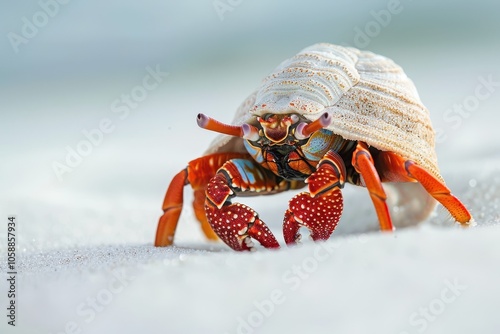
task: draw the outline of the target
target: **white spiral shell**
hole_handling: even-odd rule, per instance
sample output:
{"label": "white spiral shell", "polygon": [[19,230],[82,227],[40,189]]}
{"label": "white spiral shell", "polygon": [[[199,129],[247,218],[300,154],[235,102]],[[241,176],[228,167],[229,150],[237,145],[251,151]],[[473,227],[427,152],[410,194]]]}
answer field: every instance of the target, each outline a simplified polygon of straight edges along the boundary
{"label": "white spiral shell", "polygon": [[[428,111],[421,102],[413,82],[408,78],[402,69],[390,59],[370,52],[331,44],[322,43],[313,45],[303,50],[293,57],[283,62],[270,74],[264,79],[260,88],[246,99],[238,109],[232,123],[238,125],[249,122],[253,116],[260,116],[267,113],[277,114],[298,113],[312,121],[318,118],[323,112],[328,111],[334,119],[328,129],[346,139],[366,142],[369,145],[383,151],[391,151],[418,163],[442,181],[437,162],[434,146],[434,133]],[[220,135],[212,144],[206,153],[211,153],[227,151],[245,152],[241,138]]]}

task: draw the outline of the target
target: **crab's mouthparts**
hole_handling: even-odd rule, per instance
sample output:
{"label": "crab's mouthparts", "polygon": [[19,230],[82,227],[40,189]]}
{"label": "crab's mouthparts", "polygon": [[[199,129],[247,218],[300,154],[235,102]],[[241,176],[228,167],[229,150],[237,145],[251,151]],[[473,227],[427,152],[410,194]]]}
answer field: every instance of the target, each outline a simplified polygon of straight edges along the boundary
{"label": "crab's mouthparts", "polygon": [[300,118],[297,114],[287,114],[281,115],[269,114],[262,117],[256,117],[262,127],[265,137],[275,143],[283,142],[289,135],[291,132],[296,139],[301,140],[308,138],[315,132],[330,125],[332,121],[332,116],[327,112],[325,112],[316,120],[310,123],[303,122],[299,122]]}
{"label": "crab's mouthparts", "polygon": [[263,116],[259,116],[256,118],[262,128],[264,137],[273,143],[279,143],[284,141],[288,136],[292,125],[296,125],[300,119],[298,115],[294,114],[267,114]]}

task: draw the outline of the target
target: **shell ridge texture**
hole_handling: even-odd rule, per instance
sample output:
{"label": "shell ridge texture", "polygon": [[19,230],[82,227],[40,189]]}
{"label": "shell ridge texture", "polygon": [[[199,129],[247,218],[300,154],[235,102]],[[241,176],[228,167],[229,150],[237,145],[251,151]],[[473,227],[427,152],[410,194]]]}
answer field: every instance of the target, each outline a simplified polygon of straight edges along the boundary
{"label": "shell ridge texture", "polygon": [[[281,114],[297,113],[313,122],[325,111],[331,112],[333,121],[327,129],[349,140],[362,141],[382,151],[391,151],[416,162],[441,180],[434,147],[434,131],[432,127],[429,112],[422,103],[413,82],[407,77],[402,68],[389,58],[366,51],[324,43],[319,43],[306,48],[293,57],[284,61],[262,81],[262,85],[241,104],[236,113],[233,124],[238,125],[254,120],[254,116],[261,116],[267,113]],[[245,151],[242,138],[219,136],[214,141],[206,153],[229,151]]]}

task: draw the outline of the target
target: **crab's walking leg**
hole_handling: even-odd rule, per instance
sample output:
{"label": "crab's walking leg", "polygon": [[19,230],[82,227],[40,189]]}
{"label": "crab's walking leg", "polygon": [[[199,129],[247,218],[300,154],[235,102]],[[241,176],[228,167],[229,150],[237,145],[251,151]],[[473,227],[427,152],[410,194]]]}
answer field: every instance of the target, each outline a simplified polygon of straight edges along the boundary
{"label": "crab's walking leg", "polygon": [[392,152],[381,152],[377,158],[377,166],[380,166],[378,170],[384,170],[387,175],[385,178],[388,181],[418,181],[424,187],[427,192],[439,202],[448,210],[455,220],[462,224],[468,223],[472,220],[472,216],[467,209],[459,199],[452,195],[450,189],[440,180],[416,163],[410,160],[406,160],[402,157]]}
{"label": "crab's walking leg", "polygon": [[391,219],[386,201],[387,197],[381,183],[381,180],[377,171],[374,161],[366,143],[359,141],[352,157],[352,164],[357,172],[361,175],[365,186],[368,190],[376,211],[379,221],[380,227],[382,231],[392,231],[394,228]]}
{"label": "crab's walking leg", "polygon": [[279,243],[266,225],[254,210],[247,206],[239,203],[231,203],[231,199],[237,195],[245,195],[268,194],[295,188],[295,183],[286,181],[278,177],[270,171],[264,168],[251,159],[232,159],[224,164],[213,178],[209,182],[206,193],[205,209],[208,220],[216,234],[231,248],[238,251],[250,250],[254,247],[250,238],[254,238],[266,248],[279,248]]}
{"label": "crab's walking leg", "polygon": [[334,231],[341,216],[343,208],[343,201],[341,191],[342,186],[343,188],[346,173],[344,163],[341,157],[335,151],[329,151],[320,161],[315,172],[310,175],[306,180],[310,192],[301,192],[289,201],[289,208],[285,214],[283,228],[283,232],[285,241],[288,245],[296,243],[300,238],[299,230],[301,226],[309,229],[312,240],[327,240]]}
{"label": "crab's walking leg", "polygon": [[183,188],[187,183],[187,169],[185,169],[174,176],[169,186],[162,206],[164,213],[160,218],[157,229],[155,241],[155,246],[167,246],[172,244],[178,220],[182,211],[183,199]]}
{"label": "crab's walking leg", "polygon": [[172,244],[174,239],[174,235],[181,212],[183,203],[183,187],[188,184],[192,186],[194,193],[193,207],[197,218],[201,223],[203,231],[209,239],[216,239],[216,236],[210,227],[204,214],[205,191],[208,181],[215,175],[217,170],[228,160],[234,158],[248,157],[248,154],[236,153],[220,153],[202,157],[189,162],[188,166],[174,177],[169,186],[162,206],[164,213],[160,218],[157,229],[155,241],[155,246],[168,246]]}
{"label": "crab's walking leg", "polygon": [[206,190],[206,186],[195,190],[194,193],[193,207],[196,218],[200,222],[202,230],[206,237],[210,240],[217,240],[219,239],[213,230],[209,223],[205,213],[205,208],[204,208],[206,196],[205,194]]}

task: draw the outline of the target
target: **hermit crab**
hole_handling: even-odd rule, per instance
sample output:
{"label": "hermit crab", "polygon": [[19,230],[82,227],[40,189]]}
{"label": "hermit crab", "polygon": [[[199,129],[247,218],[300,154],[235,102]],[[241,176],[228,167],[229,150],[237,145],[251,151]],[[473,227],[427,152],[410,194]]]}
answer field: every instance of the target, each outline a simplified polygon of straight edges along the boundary
{"label": "hermit crab", "polygon": [[472,223],[472,217],[461,201],[451,194],[439,172],[434,146],[434,134],[428,111],[421,102],[415,87],[400,67],[388,58],[370,52],[328,44],[314,44],[282,63],[264,79],[260,87],[243,102],[230,125],[219,122],[203,114],[198,114],[197,120],[199,127],[224,134],[216,138],[202,157],[189,162],[187,167],[175,175],[168,188],[163,205],[164,214],[159,218],[155,246],[167,246],[172,244],[183,203],[183,187],[189,183],[194,191],[194,211],[206,236],[210,239],[219,238],[235,251],[253,250],[252,238],[267,248],[279,248],[279,243],[271,231],[255,211],[246,205],[232,202],[235,196],[268,195],[292,189],[307,188],[291,199],[283,221],[284,242],[288,245],[296,243],[300,238],[299,228],[307,227],[313,240],[327,240],[336,227],[343,210],[342,189],[345,183],[366,187],[373,203],[382,231],[390,231],[394,229],[387,203],[387,196],[382,183],[389,182],[405,215],[400,224],[423,220],[433,210],[436,200],[442,204],[456,221],[465,225]]}

